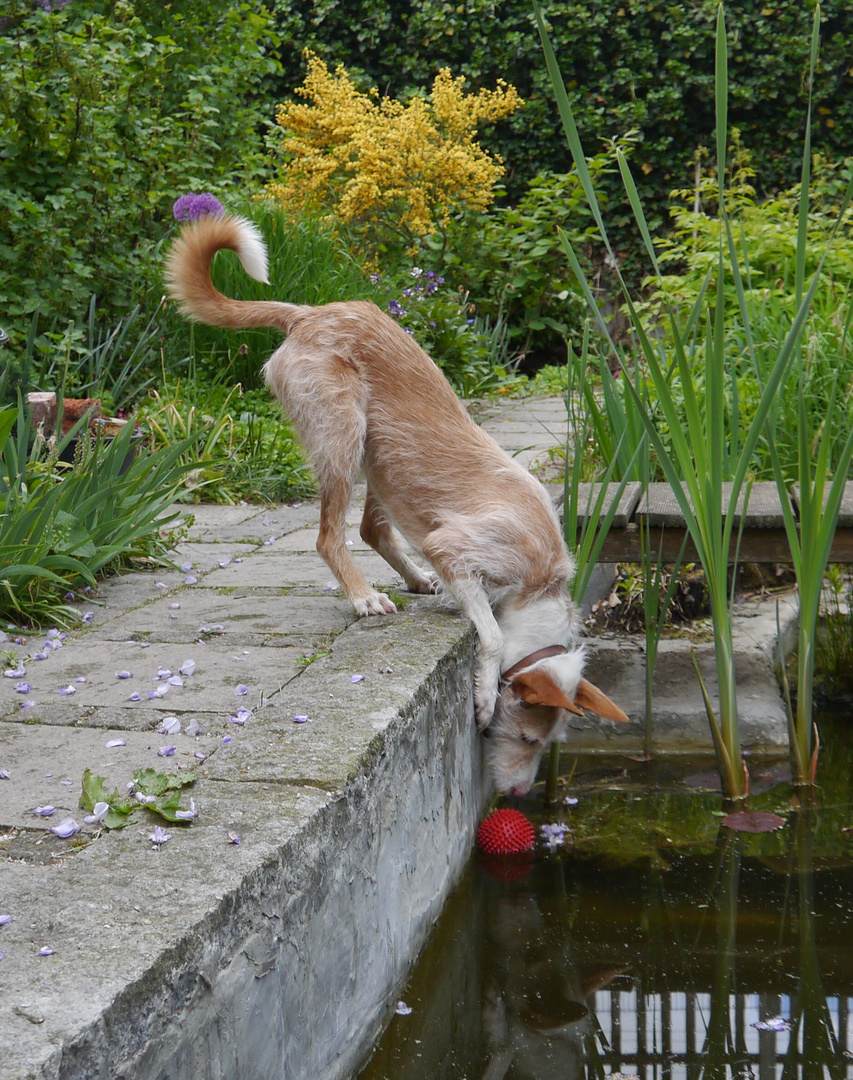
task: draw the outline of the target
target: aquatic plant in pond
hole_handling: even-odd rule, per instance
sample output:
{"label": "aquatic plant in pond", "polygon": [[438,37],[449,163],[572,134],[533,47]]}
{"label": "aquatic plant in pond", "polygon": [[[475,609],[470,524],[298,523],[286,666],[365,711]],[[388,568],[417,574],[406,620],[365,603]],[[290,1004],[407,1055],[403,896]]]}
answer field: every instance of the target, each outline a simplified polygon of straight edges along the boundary
{"label": "aquatic plant in pond", "polygon": [[[750,416],[742,420],[739,391],[730,361],[725,321],[724,280],[744,278],[725,195],[728,83],[726,26],[722,7],[718,9],[716,33],[716,90],[719,239],[718,253],[685,319],[671,303],[665,307],[666,335],[653,335],[644,321],[618,267],[586,165],[575,121],[539,7],[536,11],[548,68],[570,147],[587,199],[616,272],[653,393],[654,408],[627,376],[624,383],[634,402],[658,463],[674,493],[705,572],[713,621],[719,718],[703,685],[703,693],[726,798],[743,799],[749,792],[749,778],[741,755],[736,694],[729,565],[737,560],[737,537],[734,531],[735,514],[725,511],[748,503],[753,455],[760,441],[768,437],[778,394],[798,354],[821,268],[808,287],[797,291],[798,307],[772,365],[762,378]],[[663,278],[656,251],[625,156],[617,151],[617,159],[625,188],[644,247],[657,278]],[[598,315],[602,331],[610,339],[575,251],[564,236],[564,247],[592,310]],[[812,41],[811,72],[816,62],[817,32]],[[747,333],[750,329],[748,309],[742,304]],[[613,355],[622,363],[622,357],[613,345]]]}

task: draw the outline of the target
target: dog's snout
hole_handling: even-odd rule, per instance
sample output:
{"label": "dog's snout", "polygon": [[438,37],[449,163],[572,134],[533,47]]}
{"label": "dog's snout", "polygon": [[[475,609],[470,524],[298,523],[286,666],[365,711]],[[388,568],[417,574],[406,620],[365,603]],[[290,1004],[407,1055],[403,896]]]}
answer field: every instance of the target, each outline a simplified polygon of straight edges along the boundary
{"label": "dog's snout", "polygon": [[487,739],[492,737],[491,728],[487,727],[483,729],[481,733],[483,737]]}
{"label": "dog's snout", "polygon": [[520,799],[526,797],[529,791],[529,786],[517,785],[511,789],[510,794],[515,797]]}

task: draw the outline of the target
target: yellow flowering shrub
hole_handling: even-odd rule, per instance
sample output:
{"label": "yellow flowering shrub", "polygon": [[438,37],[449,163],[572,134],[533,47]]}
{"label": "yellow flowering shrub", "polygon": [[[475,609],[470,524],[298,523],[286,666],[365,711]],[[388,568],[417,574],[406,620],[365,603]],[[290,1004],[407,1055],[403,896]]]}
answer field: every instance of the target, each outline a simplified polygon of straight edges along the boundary
{"label": "yellow flowering shrub", "polygon": [[495,90],[466,94],[463,77],[453,78],[448,68],[439,72],[428,97],[416,97],[405,103],[379,95],[378,91],[359,92],[343,65],[332,72],[318,56],[308,53],[308,74],[296,93],[302,100],[279,105],[275,120],[286,133],[283,145],[286,161],[279,180],[267,186],[270,195],[291,209],[332,208],[342,221],[370,228],[385,226],[408,240],[443,230],[456,209],[484,210],[492,203],[494,186],[504,173],[503,160],[483,149],[477,142],[477,124],[510,116],[522,103],[514,87],[500,80]]}

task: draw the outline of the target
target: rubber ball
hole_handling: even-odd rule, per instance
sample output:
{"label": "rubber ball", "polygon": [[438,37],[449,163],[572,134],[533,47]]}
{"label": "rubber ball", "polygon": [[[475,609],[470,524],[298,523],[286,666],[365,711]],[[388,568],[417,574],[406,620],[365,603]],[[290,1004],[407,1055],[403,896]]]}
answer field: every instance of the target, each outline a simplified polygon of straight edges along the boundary
{"label": "rubber ball", "polygon": [[531,823],[519,810],[504,808],[495,811],[482,821],[477,834],[477,843],[481,850],[488,854],[516,854],[530,850],[535,846],[536,833]]}

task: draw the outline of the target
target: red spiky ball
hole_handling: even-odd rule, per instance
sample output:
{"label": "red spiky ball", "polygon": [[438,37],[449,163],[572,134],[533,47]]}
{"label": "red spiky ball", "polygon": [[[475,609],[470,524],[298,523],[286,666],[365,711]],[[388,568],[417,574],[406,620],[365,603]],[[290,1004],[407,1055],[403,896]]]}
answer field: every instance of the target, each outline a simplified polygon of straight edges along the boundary
{"label": "red spiky ball", "polygon": [[536,833],[530,821],[519,810],[504,808],[495,811],[482,821],[477,834],[477,843],[481,850],[489,854],[517,854],[531,849],[535,846]]}

